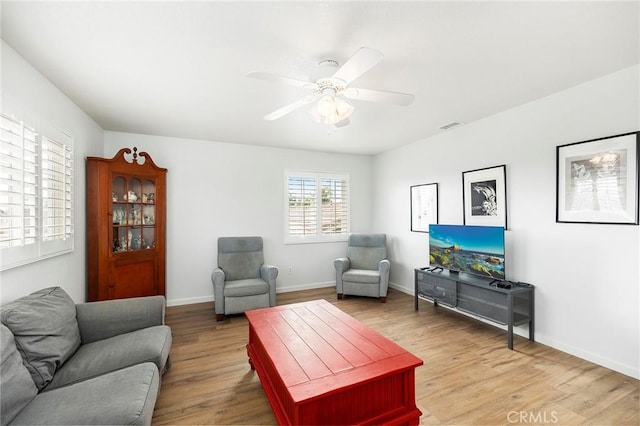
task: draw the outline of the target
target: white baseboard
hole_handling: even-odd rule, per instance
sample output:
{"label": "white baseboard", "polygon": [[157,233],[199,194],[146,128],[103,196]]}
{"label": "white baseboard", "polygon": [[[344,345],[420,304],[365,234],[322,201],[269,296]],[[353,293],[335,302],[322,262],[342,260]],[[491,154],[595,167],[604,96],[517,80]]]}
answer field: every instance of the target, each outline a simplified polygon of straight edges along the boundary
{"label": "white baseboard", "polygon": [[412,287],[410,288],[403,286],[397,284],[392,282],[389,282],[389,287],[409,295],[414,296],[414,288]]}
{"label": "white baseboard", "polygon": [[[306,290],[330,287],[335,287],[336,285],[335,281],[331,281],[327,282],[322,282],[289,286],[282,288],[277,288],[277,293],[283,293]],[[173,299],[167,300],[167,306],[176,306],[210,302],[214,301],[214,295],[190,298]],[[389,287],[410,295],[414,294],[413,288],[410,289],[390,282]]]}
{"label": "white baseboard", "polygon": [[536,342],[546,345],[558,350],[599,365],[611,369],[635,379],[640,379],[640,369],[638,366],[623,364],[611,359],[579,348],[554,339],[550,339],[545,335],[540,333],[536,333]]}
{"label": "white baseboard", "polygon": [[167,306],[176,306],[193,304],[209,302],[215,301],[213,295],[209,295],[211,296],[207,296],[190,298],[175,299],[167,300]]}
{"label": "white baseboard", "polygon": [[288,286],[283,288],[279,288],[275,291],[278,293],[285,293],[289,292],[307,290],[320,288],[333,287],[337,286],[335,281],[331,281],[329,282],[323,282],[297,285],[293,286]]}
{"label": "white baseboard", "polygon": [[[333,282],[323,282],[299,285],[282,288],[277,288],[276,293],[282,293],[305,290],[329,287],[335,287],[336,284],[334,280]],[[167,306],[176,306],[194,304],[200,303],[211,302],[215,300],[213,295],[200,297],[188,298],[175,299],[167,300]]]}

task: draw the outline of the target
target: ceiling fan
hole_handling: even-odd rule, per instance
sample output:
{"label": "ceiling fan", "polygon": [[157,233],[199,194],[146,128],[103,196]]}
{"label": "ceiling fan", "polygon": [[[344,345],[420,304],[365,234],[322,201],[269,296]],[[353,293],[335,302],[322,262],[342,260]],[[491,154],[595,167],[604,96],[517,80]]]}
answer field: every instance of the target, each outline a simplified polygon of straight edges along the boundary
{"label": "ceiling fan", "polygon": [[276,120],[306,105],[318,101],[310,113],[314,121],[328,125],[343,126],[349,123],[349,117],[353,111],[353,107],[341,97],[350,99],[391,104],[405,106],[413,102],[414,96],[410,94],[369,89],[349,87],[351,83],[382,60],[383,54],[372,48],[362,47],[341,66],[334,60],[325,60],[320,62],[317,69],[310,77],[309,81],[305,81],[265,72],[248,72],[247,77],[283,83],[309,90],[311,93],[292,103],[282,107],[264,116],[264,120]]}

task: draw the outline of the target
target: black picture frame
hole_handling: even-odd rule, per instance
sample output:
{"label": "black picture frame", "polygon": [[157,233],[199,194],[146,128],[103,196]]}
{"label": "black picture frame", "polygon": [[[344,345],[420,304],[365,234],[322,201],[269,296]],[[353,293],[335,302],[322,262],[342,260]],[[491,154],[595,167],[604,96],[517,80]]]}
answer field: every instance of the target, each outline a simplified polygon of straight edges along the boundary
{"label": "black picture frame", "polygon": [[639,178],[638,173],[639,163],[638,154],[640,150],[640,132],[638,131],[556,146],[556,223],[620,224],[639,225]]}
{"label": "black picture frame", "polygon": [[429,183],[427,184],[414,185],[410,187],[411,232],[429,232],[428,224],[438,224],[438,183]]}
{"label": "black picture frame", "polygon": [[462,172],[463,194],[463,224],[468,225],[491,226],[501,226],[507,229],[507,206],[506,175],[506,165],[501,165]]}

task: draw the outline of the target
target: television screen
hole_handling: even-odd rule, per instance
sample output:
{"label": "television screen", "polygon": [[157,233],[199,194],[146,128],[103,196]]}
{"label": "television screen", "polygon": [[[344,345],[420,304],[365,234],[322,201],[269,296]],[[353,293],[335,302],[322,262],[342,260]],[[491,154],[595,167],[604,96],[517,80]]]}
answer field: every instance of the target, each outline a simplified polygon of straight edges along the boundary
{"label": "television screen", "polygon": [[495,226],[471,226],[430,224],[429,229],[429,259],[430,265],[458,272],[464,272],[501,280],[505,280],[505,251],[504,228]]}

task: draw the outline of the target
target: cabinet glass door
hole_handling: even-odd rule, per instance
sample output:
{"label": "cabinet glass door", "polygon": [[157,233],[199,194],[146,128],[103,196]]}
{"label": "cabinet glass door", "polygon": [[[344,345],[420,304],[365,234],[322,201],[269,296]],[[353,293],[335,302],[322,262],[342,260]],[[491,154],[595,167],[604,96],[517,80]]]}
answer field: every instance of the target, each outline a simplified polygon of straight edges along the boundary
{"label": "cabinet glass door", "polygon": [[114,176],[112,180],[112,236],[111,249],[114,253],[153,249],[155,245],[155,181],[127,176]]}

